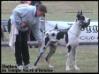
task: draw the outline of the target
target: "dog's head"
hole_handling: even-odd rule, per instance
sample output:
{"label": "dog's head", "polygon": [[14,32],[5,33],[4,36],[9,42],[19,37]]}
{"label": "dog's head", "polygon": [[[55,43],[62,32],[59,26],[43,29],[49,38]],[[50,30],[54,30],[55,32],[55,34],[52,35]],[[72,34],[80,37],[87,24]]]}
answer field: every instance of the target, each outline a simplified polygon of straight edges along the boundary
{"label": "dog's head", "polygon": [[57,38],[58,30],[54,30],[56,29],[49,31],[45,33],[46,37],[48,37],[50,41],[57,41]]}
{"label": "dog's head", "polygon": [[64,38],[65,32],[60,30],[52,30],[50,31],[45,33],[47,37],[48,37],[50,41],[56,41]]}
{"label": "dog's head", "polygon": [[80,11],[82,12],[78,12],[76,16],[77,17],[76,22],[78,22],[79,26],[81,26],[82,29],[83,27],[83,29],[87,27],[88,27],[88,26],[90,23],[90,19],[84,16],[82,10]]}
{"label": "dog's head", "polygon": [[57,23],[53,30],[49,31],[48,30],[45,34],[45,36],[49,38],[50,41],[56,41],[64,38],[64,36],[67,31],[67,29],[59,29]]}

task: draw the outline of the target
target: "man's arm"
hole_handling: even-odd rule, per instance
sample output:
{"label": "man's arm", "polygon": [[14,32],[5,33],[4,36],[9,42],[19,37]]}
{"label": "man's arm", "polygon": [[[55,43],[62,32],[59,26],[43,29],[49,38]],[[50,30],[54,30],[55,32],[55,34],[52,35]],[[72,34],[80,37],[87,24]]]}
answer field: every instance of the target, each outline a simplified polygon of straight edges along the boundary
{"label": "man's arm", "polygon": [[45,32],[45,17],[41,16],[43,17],[40,17],[40,28],[41,32]]}

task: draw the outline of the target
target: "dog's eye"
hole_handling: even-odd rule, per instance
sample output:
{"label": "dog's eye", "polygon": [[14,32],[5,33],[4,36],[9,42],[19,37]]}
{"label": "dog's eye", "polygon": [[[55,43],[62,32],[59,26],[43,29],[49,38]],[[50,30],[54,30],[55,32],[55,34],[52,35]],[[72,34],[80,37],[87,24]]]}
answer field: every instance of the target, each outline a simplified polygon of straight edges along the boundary
{"label": "dog's eye", "polygon": [[55,36],[55,33],[52,33],[52,36]]}

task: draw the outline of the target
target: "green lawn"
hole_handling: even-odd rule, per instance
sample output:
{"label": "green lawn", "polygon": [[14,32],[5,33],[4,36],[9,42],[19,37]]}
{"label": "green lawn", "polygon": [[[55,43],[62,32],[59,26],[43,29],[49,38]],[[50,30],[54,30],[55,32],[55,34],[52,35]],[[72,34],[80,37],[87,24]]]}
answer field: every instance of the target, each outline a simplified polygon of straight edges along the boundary
{"label": "green lawn", "polygon": [[[69,72],[98,72],[98,46],[96,45],[88,45],[84,46],[79,46],[77,49],[77,62],[78,66],[82,69],[79,71],[72,70]],[[67,49],[63,47],[58,47],[58,48],[56,52],[52,58],[51,57],[51,62],[55,67],[54,72],[65,72],[65,62],[67,57],[66,52],[67,54]],[[4,64],[8,65],[12,64],[10,65],[15,65],[15,59],[13,51],[9,48],[7,47],[2,47],[1,50],[2,50],[1,55],[1,63]],[[39,50],[36,48],[31,48],[33,49],[29,49],[30,55],[30,62],[33,66],[33,64],[38,54]],[[41,60],[38,64],[38,66],[40,69],[44,68],[42,69],[47,69],[48,67],[45,61],[43,60]],[[48,52],[48,48],[45,54],[45,56],[47,52]]]}
{"label": "green lawn", "polygon": [[[43,4],[47,6],[48,12],[46,15],[46,19],[49,20],[54,20],[52,21],[56,20],[59,21],[57,20],[64,21],[74,21],[76,17],[75,18],[76,14],[77,11],[82,9],[83,12],[87,12],[88,13],[84,13],[87,17],[91,18],[92,21],[98,21],[98,2],[96,1],[52,1],[54,2],[47,1],[43,1]],[[78,66],[82,69],[79,71],[78,72],[98,72],[98,47],[97,45],[93,45],[89,46],[88,45],[84,46],[79,46],[77,49],[77,60]],[[58,72],[65,72],[65,59],[66,59],[65,55],[67,51],[66,48],[62,47],[58,47],[58,48],[55,54],[52,58],[51,61],[54,66],[55,66],[55,70],[53,71]],[[1,20],[6,20],[10,17],[13,7],[14,9],[16,5],[20,3],[17,1],[2,1],[1,6],[2,4],[1,9]],[[13,51],[10,48],[6,47],[1,47],[1,64],[5,64],[9,65],[10,64],[15,65],[15,59]],[[31,64],[33,64],[38,54],[38,51],[40,51],[36,48],[31,48],[33,49],[29,49],[30,53],[30,60]],[[39,64],[37,65],[41,68],[48,68],[45,61],[41,60]],[[8,40],[8,35],[9,34],[5,33],[5,36]],[[72,72],[76,72],[78,71],[71,70],[73,71],[69,71]]]}

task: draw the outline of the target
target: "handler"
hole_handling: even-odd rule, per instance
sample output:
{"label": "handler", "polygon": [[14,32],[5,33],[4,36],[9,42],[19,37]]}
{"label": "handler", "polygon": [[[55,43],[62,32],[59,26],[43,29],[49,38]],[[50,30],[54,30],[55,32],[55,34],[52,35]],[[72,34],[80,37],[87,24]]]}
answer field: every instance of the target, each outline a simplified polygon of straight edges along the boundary
{"label": "handler", "polygon": [[[40,20],[39,17],[43,16],[46,12],[47,14],[47,10],[45,6],[43,5],[39,5],[37,9],[36,6],[28,5],[24,5],[26,6],[17,6],[13,11],[11,17],[11,24],[15,26],[18,31],[17,35],[16,33],[15,49],[15,56],[17,67],[18,69],[23,70],[23,67],[25,67],[29,68],[29,62],[30,64],[29,58],[30,60],[29,56],[29,52],[28,50],[27,39],[28,39],[27,37],[28,29],[31,29],[35,38],[39,41],[39,46],[43,45],[42,44],[42,36],[41,36],[42,34],[40,30],[39,24]],[[13,32],[13,29],[10,30]]]}

